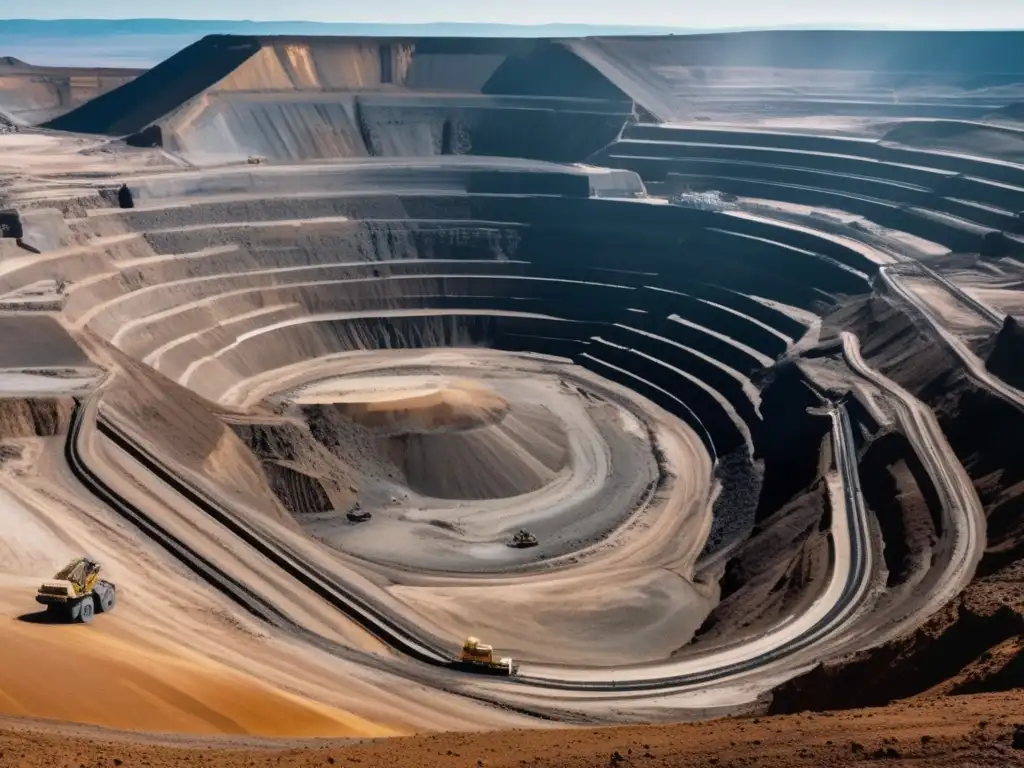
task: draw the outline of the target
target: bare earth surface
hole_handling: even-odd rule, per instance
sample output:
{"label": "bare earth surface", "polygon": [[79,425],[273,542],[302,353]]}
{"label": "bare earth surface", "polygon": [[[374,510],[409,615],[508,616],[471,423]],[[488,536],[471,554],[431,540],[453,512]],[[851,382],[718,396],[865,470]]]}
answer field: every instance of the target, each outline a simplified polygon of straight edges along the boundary
{"label": "bare earth surface", "polygon": [[[147,73],[44,72],[1,59],[0,193],[0,718],[0,766],[670,766],[1011,765],[1022,762],[1024,659],[1024,335],[1018,317],[1024,280],[1024,36],[782,32],[763,35],[581,40],[387,40],[347,38],[207,38]],[[40,581],[83,554],[98,559],[117,590],[116,610],[88,625],[59,623],[33,600]],[[465,636],[479,636],[503,660],[483,675],[453,658]]]}
{"label": "bare earth surface", "polygon": [[1021,694],[1001,694],[904,703],[885,708],[852,712],[738,719],[686,725],[540,731],[508,731],[468,735],[435,735],[344,745],[327,742],[298,749],[291,747],[238,749],[225,742],[218,747],[158,745],[107,739],[101,734],[80,733],[71,744],[48,725],[20,725],[0,730],[0,749],[10,764],[31,768],[75,768],[84,765],[166,768],[205,766],[224,768],[299,767],[329,765],[357,765],[369,768],[516,768],[525,765],[547,768],[602,768],[613,765],[658,768],[696,768],[753,766],[776,768],[894,765],[978,768],[1024,765],[1024,745],[1013,748],[1015,733],[1024,733],[1020,723],[1023,700]]}

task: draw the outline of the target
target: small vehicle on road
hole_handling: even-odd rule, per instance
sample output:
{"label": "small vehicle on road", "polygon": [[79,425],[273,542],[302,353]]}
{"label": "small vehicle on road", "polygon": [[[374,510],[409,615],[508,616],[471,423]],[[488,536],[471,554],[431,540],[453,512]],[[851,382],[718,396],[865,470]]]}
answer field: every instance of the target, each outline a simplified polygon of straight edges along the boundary
{"label": "small vehicle on road", "polygon": [[452,666],[456,669],[482,674],[506,676],[511,676],[517,674],[519,668],[511,658],[503,657],[495,660],[492,646],[484,644],[477,638],[469,637],[464,643]]}
{"label": "small vehicle on road", "polygon": [[357,502],[346,514],[348,520],[353,523],[360,523],[368,521],[371,519],[372,515],[369,511],[362,509],[361,505]]}
{"label": "small vehicle on road", "polygon": [[527,548],[537,546],[539,542],[536,536],[525,529],[520,529],[509,542],[509,546],[515,548]]}

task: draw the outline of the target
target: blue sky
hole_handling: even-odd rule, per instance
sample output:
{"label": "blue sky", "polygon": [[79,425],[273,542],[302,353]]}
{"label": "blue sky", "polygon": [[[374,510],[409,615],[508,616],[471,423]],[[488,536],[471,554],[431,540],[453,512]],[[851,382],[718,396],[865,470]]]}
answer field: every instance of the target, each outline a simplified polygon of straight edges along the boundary
{"label": "blue sky", "polygon": [[374,2],[343,0],[179,0],[169,3],[147,3],[147,9],[137,0],[38,0],[32,5],[3,0],[0,16],[10,18],[22,15],[34,18],[128,18],[166,16],[195,19],[301,20],[351,22],[419,22],[448,21],[535,24],[562,22],[584,24],[668,26],[686,28],[812,24],[824,26],[848,24],[904,28],[1009,28],[1024,29],[1024,0],[428,0],[381,0]]}

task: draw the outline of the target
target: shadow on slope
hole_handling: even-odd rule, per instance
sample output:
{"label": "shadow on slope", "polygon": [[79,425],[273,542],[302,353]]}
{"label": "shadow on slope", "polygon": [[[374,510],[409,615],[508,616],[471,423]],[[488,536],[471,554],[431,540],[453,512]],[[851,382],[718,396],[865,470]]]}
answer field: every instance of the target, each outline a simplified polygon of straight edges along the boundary
{"label": "shadow on slope", "polygon": [[210,36],[190,46],[130,83],[99,97],[68,114],[47,123],[44,127],[71,132],[122,135],[136,132],[169,113],[222,79],[259,51],[260,45],[258,38],[219,36]]}
{"label": "shadow on slope", "polygon": [[112,360],[118,371],[104,391],[102,412],[111,416],[158,456],[162,465],[181,468],[187,483],[197,481],[209,483],[219,497],[232,500],[268,516],[276,522],[295,527],[295,521],[281,505],[270,487],[259,461],[226,422],[232,415],[188,389],[179,385],[140,361],[135,360],[112,346],[91,335],[87,343]]}
{"label": "shadow on slope", "polygon": [[1024,162],[1024,132],[995,126],[986,126],[975,123],[937,120],[933,121],[911,121],[903,123],[885,133],[881,140],[919,149],[944,151],[1017,163]]}
{"label": "shadow on slope", "polygon": [[182,51],[129,85],[49,124],[53,128],[89,133],[130,134],[129,143],[148,146],[161,145],[198,161],[242,159],[253,156],[290,161],[373,155],[416,156],[468,153],[568,161],[581,160],[613,140],[632,111],[632,101],[583,61],[554,41],[437,39],[431,40],[355,38],[271,38],[210,36]]}

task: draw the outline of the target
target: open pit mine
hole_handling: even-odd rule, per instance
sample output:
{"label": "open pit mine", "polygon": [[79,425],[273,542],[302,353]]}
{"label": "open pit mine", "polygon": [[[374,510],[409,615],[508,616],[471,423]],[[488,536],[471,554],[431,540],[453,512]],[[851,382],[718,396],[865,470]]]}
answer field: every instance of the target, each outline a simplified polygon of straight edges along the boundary
{"label": "open pit mine", "polygon": [[[1002,691],[1021,684],[1024,530],[1024,148],[1024,34],[770,32],[699,36],[525,40],[206,37],[148,72],[50,70],[0,58],[0,714],[150,732],[307,737],[669,721],[874,705],[921,694]],[[57,614],[34,601],[38,594],[93,607]]]}

